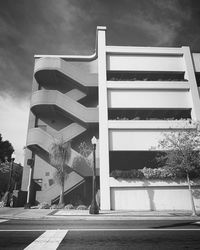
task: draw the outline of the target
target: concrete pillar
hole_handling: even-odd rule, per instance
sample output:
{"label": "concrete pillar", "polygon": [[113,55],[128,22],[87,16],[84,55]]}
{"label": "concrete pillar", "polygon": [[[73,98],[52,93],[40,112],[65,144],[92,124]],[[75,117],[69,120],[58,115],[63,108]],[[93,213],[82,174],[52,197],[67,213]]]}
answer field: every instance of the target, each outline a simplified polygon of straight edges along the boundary
{"label": "concrete pillar", "polygon": [[190,50],[190,48],[186,46],[184,46],[182,47],[183,51],[183,54],[185,62],[185,69],[186,69],[185,73],[185,77],[189,82],[190,86],[190,90],[192,106],[192,111],[191,115],[193,120],[198,121],[200,121],[200,101],[198,89],[196,81],[195,74],[194,66]]}
{"label": "concrete pillar", "polygon": [[[23,170],[22,181],[21,189],[22,191],[26,191],[28,190],[29,180],[30,171],[30,166],[27,165],[27,160],[31,158],[32,158],[32,151],[27,148],[25,148],[24,166]],[[30,109],[29,115],[28,128],[28,130],[35,127],[36,118],[34,114],[33,114]],[[32,90],[32,94],[33,93],[39,89],[39,85],[33,76]],[[28,133],[27,134],[28,136]]]}
{"label": "concrete pillar", "polygon": [[100,169],[100,206],[101,210],[110,210],[110,197],[109,174],[109,150],[108,127],[108,116],[107,93],[107,84],[106,61],[106,27],[102,27],[98,26],[97,29],[98,62],[98,82],[99,88],[98,86],[99,92],[99,147]]}

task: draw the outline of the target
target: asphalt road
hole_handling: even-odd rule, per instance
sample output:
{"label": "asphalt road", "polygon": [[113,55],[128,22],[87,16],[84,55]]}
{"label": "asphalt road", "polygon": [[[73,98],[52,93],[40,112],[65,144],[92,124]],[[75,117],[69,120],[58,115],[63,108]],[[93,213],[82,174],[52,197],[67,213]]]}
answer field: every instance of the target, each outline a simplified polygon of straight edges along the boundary
{"label": "asphalt road", "polygon": [[[193,221],[187,221],[151,220],[119,221],[77,220],[73,221],[68,219],[66,220],[10,220],[0,223],[0,249],[8,249],[13,250],[24,249],[37,239],[47,233],[56,232],[65,232],[59,243],[58,250],[71,249],[90,249],[94,250],[103,249],[140,249],[144,250],[149,249],[165,249],[178,249],[200,249],[200,223]],[[48,249],[46,246],[44,249]]]}

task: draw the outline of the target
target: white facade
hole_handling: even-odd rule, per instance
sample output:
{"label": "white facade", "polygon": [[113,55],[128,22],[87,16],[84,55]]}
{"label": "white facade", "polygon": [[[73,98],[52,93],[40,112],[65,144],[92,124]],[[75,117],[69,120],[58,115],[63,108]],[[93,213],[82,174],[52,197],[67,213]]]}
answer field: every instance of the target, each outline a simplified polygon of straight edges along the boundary
{"label": "white facade", "polygon": [[[154,119],[135,119],[133,118],[125,119],[117,117],[117,119],[109,118],[108,111],[117,110],[135,110],[135,114],[141,110],[160,111],[177,112],[181,110],[184,112],[188,111],[191,119],[195,121],[200,120],[200,102],[198,88],[195,75],[200,69],[200,54],[191,54],[189,47],[172,48],[138,47],[106,46],[106,28],[100,27],[98,38],[98,67],[99,101],[99,132],[100,154],[100,175],[101,209],[109,210],[111,209],[122,210],[152,210],[175,209],[191,209],[190,205],[189,194],[185,184],[176,183],[172,184],[166,182],[161,184],[157,181],[149,184],[142,182],[130,182],[114,180],[110,175],[110,171],[111,167],[109,159],[109,152],[135,151],[148,151],[153,148],[157,150],[158,142],[161,138],[163,133],[175,129],[182,129],[186,126],[186,122],[181,119],[172,120],[162,117],[158,120]],[[152,75],[169,73],[171,76],[181,74],[183,75],[183,79],[173,80],[130,79],[108,79],[108,72],[114,72],[114,76],[121,73],[132,73]],[[200,198],[195,199],[196,207],[200,210]],[[198,184],[193,188],[199,188]]]}

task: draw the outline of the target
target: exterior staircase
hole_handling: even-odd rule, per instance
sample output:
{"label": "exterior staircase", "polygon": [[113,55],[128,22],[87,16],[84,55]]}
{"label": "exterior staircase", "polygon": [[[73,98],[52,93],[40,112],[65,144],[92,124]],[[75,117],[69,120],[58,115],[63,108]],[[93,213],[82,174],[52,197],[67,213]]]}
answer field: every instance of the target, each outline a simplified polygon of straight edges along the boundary
{"label": "exterior staircase", "polygon": [[[56,108],[65,117],[69,118],[73,122],[60,130],[56,130],[47,125],[37,125],[29,129],[27,137],[27,147],[33,152],[49,164],[50,164],[49,157],[49,151],[51,146],[54,141],[63,138],[66,142],[74,139],[78,137],[83,133],[87,131],[87,129],[97,123],[98,123],[98,107],[87,107],[78,102],[86,97],[90,87],[97,87],[97,75],[87,72],[72,62],[68,62],[59,58],[41,58],[36,61],[34,74],[35,78],[40,85],[46,87],[41,89],[34,91],[31,98],[31,110],[34,115],[39,118],[41,109],[47,113]],[[92,169],[88,166],[74,168],[73,163],[74,158],[81,156],[76,150],[72,149],[71,158],[67,165],[68,169],[68,177],[64,189],[66,194],[67,194],[85,182],[85,177],[92,176]],[[58,199],[60,192],[60,188],[58,184],[55,183],[45,190],[37,191],[36,198],[39,201],[44,201],[51,203]],[[65,92],[60,90],[59,87],[59,83],[67,85],[69,82],[70,88]],[[59,90],[53,89],[47,86],[55,86],[56,81]]]}

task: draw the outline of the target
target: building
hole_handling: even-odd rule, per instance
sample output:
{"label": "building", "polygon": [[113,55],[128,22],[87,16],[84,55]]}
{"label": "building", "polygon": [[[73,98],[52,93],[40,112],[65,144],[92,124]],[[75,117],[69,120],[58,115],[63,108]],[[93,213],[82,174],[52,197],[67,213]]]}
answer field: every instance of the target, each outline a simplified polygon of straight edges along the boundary
{"label": "building", "polygon": [[[36,200],[53,202],[59,197],[59,186],[53,182],[53,168],[48,161],[48,151],[53,139],[63,136],[65,140],[72,140],[73,156],[69,165],[71,169],[65,188],[66,197],[71,197],[77,194],[89,197],[90,193],[92,172],[90,168],[79,168],[74,171],[73,166],[73,158],[79,155],[78,147],[82,141],[89,142],[94,135],[99,138],[98,153],[100,184],[101,209],[131,209],[135,210],[190,209],[189,195],[186,183],[164,182],[159,181],[149,182],[136,181],[132,182],[118,181],[109,176],[114,169],[144,168],[144,162],[150,160],[156,154],[158,141],[162,133],[176,129],[184,129],[187,119],[200,120],[200,100],[199,96],[200,72],[200,53],[191,53],[189,47],[170,48],[150,47],[106,46],[106,27],[97,27],[96,50],[93,56],[61,56],[39,55],[35,56],[35,64],[33,82],[25,164],[23,176],[22,190],[28,190],[30,175],[39,188],[36,194]],[[34,159],[33,172],[27,164],[27,159]],[[195,202],[196,206],[200,209],[200,198],[196,197]]]}

